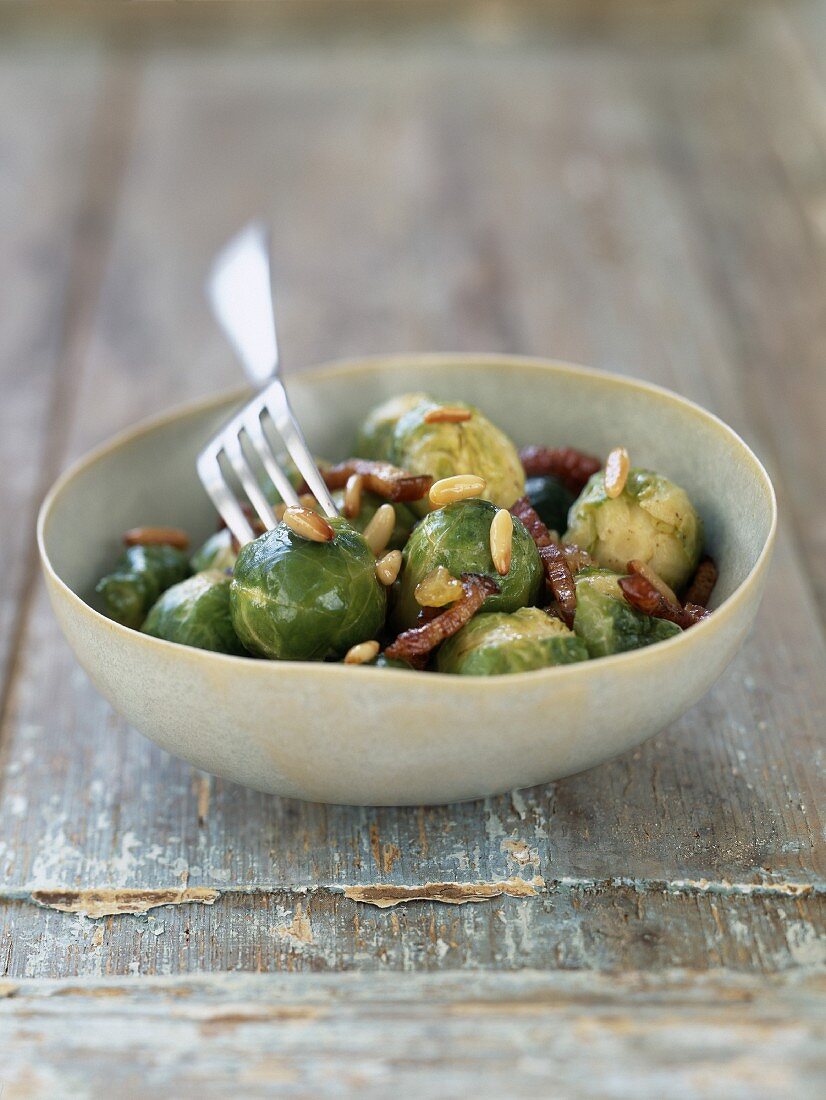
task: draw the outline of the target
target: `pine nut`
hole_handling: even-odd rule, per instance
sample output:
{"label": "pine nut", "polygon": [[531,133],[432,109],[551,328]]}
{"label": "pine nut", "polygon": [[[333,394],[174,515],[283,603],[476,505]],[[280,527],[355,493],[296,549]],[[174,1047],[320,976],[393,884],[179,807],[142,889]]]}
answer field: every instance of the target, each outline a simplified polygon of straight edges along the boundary
{"label": "pine nut", "polygon": [[139,545],[168,545],[181,550],[187,550],[190,541],[186,533],[179,528],[165,527],[152,527],[146,526],[131,529],[124,534],[123,541],[127,547]]}
{"label": "pine nut", "polygon": [[628,562],[629,571],[633,572],[642,576],[667,600],[678,607],[682,606],[680,601],[674,592],[662,578],[646,563],[638,559]]}
{"label": "pine nut", "polygon": [[[298,499],[300,506],[304,509],[312,511],[318,511],[318,502],[312,494],[306,493],[300,495]],[[276,519],[280,521],[284,518],[284,514],[288,506],[283,502],[278,502],[273,508]]]}
{"label": "pine nut", "polygon": [[396,517],[395,510],[391,504],[384,503],[379,507],[363,531],[363,535],[373,553],[378,556],[385,548],[391,537],[396,524]]}
{"label": "pine nut", "polygon": [[509,572],[512,558],[513,522],[511,514],[507,509],[498,509],[492,521],[489,535],[491,556],[498,574],[504,576]]}
{"label": "pine nut", "polygon": [[441,406],[441,407],[429,410],[424,417],[425,423],[458,423],[470,420],[472,416],[472,410],[456,406]]}
{"label": "pine nut", "polygon": [[486,487],[486,480],[473,474],[460,474],[436,481],[429,490],[429,498],[432,505],[437,508],[442,507],[452,502],[481,496]]}
{"label": "pine nut", "polygon": [[344,493],[343,512],[344,516],[349,519],[357,517],[360,512],[364,479],[361,474],[356,473],[351,475],[347,480]]}
{"label": "pine nut", "polygon": [[296,534],[305,539],[316,542],[328,542],[334,539],[335,533],[333,528],[322,516],[315,512],[303,507],[290,506],[285,509],[283,519],[284,523]]}
{"label": "pine nut", "polygon": [[358,665],[368,663],[374,660],[379,652],[380,646],[378,641],[374,640],[370,640],[353,646],[349,649],[344,658],[344,664],[354,664]]}
{"label": "pine nut", "polygon": [[621,495],[626,483],[630,467],[630,459],[627,450],[623,447],[617,447],[610,452],[606,461],[604,483],[606,495],[610,498],[615,498]]}
{"label": "pine nut", "polygon": [[443,566],[438,566],[419,582],[414,591],[414,598],[419,605],[425,607],[442,607],[454,602],[463,596],[463,590],[461,581],[455,577]]}
{"label": "pine nut", "polygon": [[399,574],[402,562],[402,552],[399,550],[393,550],[379,558],[376,564],[375,569],[377,577],[381,584],[388,587],[395,582]]}

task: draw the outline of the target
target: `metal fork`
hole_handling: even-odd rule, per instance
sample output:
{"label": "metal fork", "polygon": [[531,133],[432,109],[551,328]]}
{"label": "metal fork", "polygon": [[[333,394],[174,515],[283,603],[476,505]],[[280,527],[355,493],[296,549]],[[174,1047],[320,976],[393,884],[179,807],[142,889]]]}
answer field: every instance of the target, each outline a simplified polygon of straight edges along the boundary
{"label": "metal fork", "polygon": [[335,504],[309,450],[281,380],[274,311],[267,228],[257,221],[242,229],[216,257],[205,288],[215,316],[240,359],[249,378],[267,386],[225,425],[197,457],[197,469],[201,482],[228,528],[242,545],[256,537],[240,501],[225,474],[231,471],[267,531],[279,522],[262,488],[260,474],[266,472],[286,505],[299,505],[298,495],[278,460],[270,439],[276,432],[310,490],[328,516],[339,515]]}

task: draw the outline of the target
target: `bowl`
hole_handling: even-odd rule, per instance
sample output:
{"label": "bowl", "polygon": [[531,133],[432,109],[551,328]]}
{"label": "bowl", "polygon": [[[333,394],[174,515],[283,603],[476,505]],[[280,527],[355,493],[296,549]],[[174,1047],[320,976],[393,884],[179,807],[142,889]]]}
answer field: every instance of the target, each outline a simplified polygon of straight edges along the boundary
{"label": "bowl", "polygon": [[148,637],[109,620],[92,605],[93,584],[113,564],[124,529],[144,523],[187,528],[195,545],[215,528],[214,513],[195,475],[195,453],[248,394],[245,390],[187,406],[130,429],[83,458],[59,479],[46,498],[38,520],[38,543],[48,591],[59,624],[78,660],[100,692],[129,723],[168,751],[207,771],[253,788],[307,800],[353,804],[435,804],[474,798],[549,781],[589,768],[634,747],[679,717],[708,691],[740,648],[753,622],[765,583],[777,521],[772,483],[758,460],[736,433],[708,411],[660,387],[560,362],[490,355],[418,355],[339,362],[289,379],[295,411],[315,452],[335,459],[348,455],[357,423],[372,405],[397,393],[416,389],[478,405],[519,443],[571,444],[602,455],[621,442],[638,465],[654,467],[685,487],[706,523],[707,547],[721,569],[711,617],[672,639],[640,650],[577,664],[499,677],[464,677],[339,664],[272,662],[206,652]]}

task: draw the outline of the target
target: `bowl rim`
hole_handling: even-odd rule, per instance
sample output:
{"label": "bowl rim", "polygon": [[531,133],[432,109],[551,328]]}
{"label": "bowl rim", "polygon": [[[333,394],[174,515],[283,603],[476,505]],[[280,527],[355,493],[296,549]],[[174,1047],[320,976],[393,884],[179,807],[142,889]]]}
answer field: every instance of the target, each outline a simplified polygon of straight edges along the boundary
{"label": "bowl rim", "polygon": [[[770,504],[770,527],[759,555],[746,577],[712,614],[691,628],[652,646],[586,661],[510,674],[503,679],[509,685],[531,684],[587,676],[598,670],[628,666],[696,644],[722,625],[741,609],[770,560],[776,538],[778,514],[776,492],[767,470],[742,437],[718,416],[697,403],[658,384],[562,360],[499,353],[429,352],[373,355],[332,360],[301,371],[298,379],[331,379],[374,369],[400,371],[413,365],[447,365],[495,369],[514,366],[582,378],[597,379],[620,388],[640,391],[679,405],[682,410],[711,424],[744,452],[758,474]],[[347,665],[341,662],[273,661],[201,650],[149,636],[113,621],[85,601],[55,572],[46,547],[46,528],[56,501],[75,478],[109,454],[134,441],[185,416],[196,415],[244,399],[251,391],[249,386],[240,386],[176,405],[162,413],[149,416],[120,431],[81,455],[56,479],[44,498],[37,516],[36,535],[42,570],[55,589],[96,627],[103,626],[134,644],[165,648],[180,658],[225,664],[266,675],[315,675],[372,678],[373,684],[408,680],[414,670]],[[431,691],[503,691],[502,677],[462,676],[435,673],[427,676]]]}

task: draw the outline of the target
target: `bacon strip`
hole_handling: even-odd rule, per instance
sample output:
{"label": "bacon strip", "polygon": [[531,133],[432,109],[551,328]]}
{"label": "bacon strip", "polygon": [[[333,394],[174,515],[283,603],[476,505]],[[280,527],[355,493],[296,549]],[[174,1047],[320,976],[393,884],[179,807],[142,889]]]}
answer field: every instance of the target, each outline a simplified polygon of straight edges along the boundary
{"label": "bacon strip", "polygon": [[[362,476],[364,489],[392,502],[415,501],[426,496],[433,482],[429,475],[413,475],[389,463],[352,457],[335,465],[320,469],[321,475],[328,487],[333,490],[345,487],[348,480],[354,473]],[[305,482],[298,489],[299,494],[308,490]]]}
{"label": "bacon strip", "polygon": [[464,594],[457,602],[433,618],[400,634],[383,652],[387,658],[405,660],[414,667],[423,667],[430,653],[441,643],[456,633],[479,611],[488,596],[498,594],[501,588],[490,578],[482,574],[462,573],[461,580]]}
{"label": "bacon strip", "polygon": [[648,615],[674,622],[684,630],[712,614],[709,610],[691,602],[682,608],[673,604],[662,595],[650,581],[639,573],[620,578],[618,583],[626,599],[631,606]]}
{"label": "bacon strip", "polygon": [[561,546],[552,544],[545,547],[540,548],[539,552],[545,571],[548,584],[557,602],[562,619],[569,628],[573,627],[576,605],[576,590],[572,572]]}
{"label": "bacon strip", "polygon": [[707,607],[711,595],[717,581],[718,571],[714,561],[706,555],[700,562],[684,596],[684,602]]}
{"label": "bacon strip", "polygon": [[554,476],[560,479],[570,491],[578,494],[591,476],[603,467],[601,461],[596,457],[570,447],[552,448],[535,445],[523,447],[519,455],[527,476]]}
{"label": "bacon strip", "polygon": [[521,521],[539,549],[551,545],[554,541],[549,530],[533,507],[528,497],[523,495],[508,510]]}
{"label": "bacon strip", "polygon": [[589,553],[576,545],[560,542],[557,533],[549,530],[533,507],[528,497],[521,497],[511,506],[510,512],[521,521],[539,549],[552,545],[558,546],[565,558],[572,573],[597,564]]}

